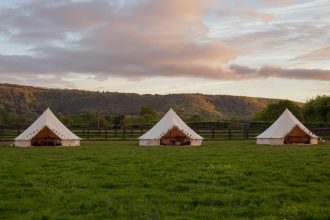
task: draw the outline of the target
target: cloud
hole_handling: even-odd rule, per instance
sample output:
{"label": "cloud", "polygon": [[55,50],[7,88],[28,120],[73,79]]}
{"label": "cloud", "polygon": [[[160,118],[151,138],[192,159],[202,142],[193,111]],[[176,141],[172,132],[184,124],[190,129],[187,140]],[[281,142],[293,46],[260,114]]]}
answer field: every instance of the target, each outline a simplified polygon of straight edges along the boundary
{"label": "cloud", "polygon": [[308,59],[325,60],[329,60],[330,58],[330,47],[329,45],[318,49],[313,50],[307,53],[301,55],[295,58],[296,59]]}
{"label": "cloud", "polygon": [[64,86],[67,87],[73,88],[77,87],[73,83],[63,79],[63,78],[59,76],[49,75],[44,76],[46,75],[31,74],[17,75],[10,74],[4,75],[6,74],[0,74],[0,82],[4,82],[17,84],[24,85],[31,85],[38,86],[43,85],[43,86],[47,85],[47,87],[62,87]]}
{"label": "cloud", "polygon": [[[165,1],[158,0],[128,3],[120,6],[101,0],[96,3],[91,1],[74,2],[62,1],[53,4],[49,1],[25,4],[16,9],[1,11],[0,16],[2,22],[0,26],[15,29],[10,35],[11,40],[18,44],[27,44],[34,45],[33,52],[37,56],[0,56],[0,72],[18,74],[46,74],[91,73],[101,79],[112,76],[131,77],[172,76],[202,77],[209,78],[220,78],[224,75],[222,69],[224,63],[234,59],[239,55],[238,51],[226,45],[220,41],[211,41],[205,38],[208,28],[202,21],[213,1],[186,0],[178,1],[173,0]],[[16,13],[11,17],[12,10],[25,11],[25,13]]]}
{"label": "cloud", "polygon": [[316,69],[284,69],[280,67],[276,66],[266,65],[258,69],[256,68],[251,68],[235,64],[231,64],[229,68],[233,76],[240,77],[243,79],[252,79],[269,78],[273,77],[274,78],[285,78],[289,79],[308,80],[321,80],[330,81],[330,70]]}
{"label": "cloud", "polygon": [[217,9],[217,15],[223,19],[229,20],[230,19],[235,18],[240,20],[234,22],[239,22],[243,23],[248,21],[252,22],[256,22],[261,21],[267,23],[274,19],[274,14],[270,12],[257,11],[257,9],[250,6],[250,7],[246,6],[242,8],[242,5],[236,4],[232,5],[225,5],[225,7],[221,7],[218,11]]}
{"label": "cloud", "polygon": [[[330,25],[324,24],[317,26],[315,24],[307,23],[295,23],[277,23],[271,25],[265,29],[257,30],[251,32],[243,33],[238,35],[225,38],[223,40],[225,43],[235,48],[239,48],[250,49],[256,51],[264,51],[269,54],[278,51],[285,52],[285,54],[290,54],[288,51],[289,48],[295,51],[305,50],[309,47],[319,43],[320,39],[320,35],[323,38],[329,36],[330,38],[330,33],[329,31]],[[305,45],[307,41],[309,44]]]}
{"label": "cloud", "polygon": [[[323,34],[327,29],[308,24],[271,24],[269,29],[261,30],[254,30],[242,33],[238,31],[235,37],[209,38],[210,27],[204,22],[218,2],[210,0],[203,1],[197,0],[174,0],[112,1],[102,0],[96,1],[40,0],[26,2],[13,8],[0,8],[0,37],[5,36],[12,44],[21,45],[29,45],[30,51],[27,55],[5,55],[0,53],[0,75],[9,74],[20,79],[27,79],[34,75],[56,75],[57,79],[63,79],[71,73],[93,75],[96,79],[103,80],[110,77],[125,77],[131,79],[139,79],[157,76],[174,77],[189,77],[222,80],[263,78],[269,77],[328,80],[327,70],[315,69],[284,69],[272,66],[263,66],[257,69],[241,65],[233,65],[227,67],[243,54],[248,55],[250,51],[266,50],[272,52],[280,45],[289,44],[293,41],[302,43],[307,39]],[[260,11],[256,8],[246,6],[240,9],[222,10],[221,16],[228,18],[238,15],[242,20],[246,19],[253,23],[265,23],[273,21],[275,15],[270,11]],[[300,31],[304,34],[304,38],[294,34]],[[50,80],[46,77],[38,80]],[[244,25],[249,27],[250,23]]]}
{"label": "cloud", "polygon": [[259,2],[267,4],[285,4],[283,5],[289,4],[295,2],[292,0],[258,0]]}

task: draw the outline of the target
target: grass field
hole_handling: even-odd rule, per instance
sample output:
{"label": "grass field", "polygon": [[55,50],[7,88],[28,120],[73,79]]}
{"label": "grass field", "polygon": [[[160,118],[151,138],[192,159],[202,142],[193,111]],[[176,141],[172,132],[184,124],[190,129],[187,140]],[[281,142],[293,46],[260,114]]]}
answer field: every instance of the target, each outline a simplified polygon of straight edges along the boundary
{"label": "grass field", "polygon": [[80,148],[33,148],[25,149],[13,148],[4,143],[0,143],[0,219],[330,219],[330,144],[311,146],[256,146],[253,141],[225,141],[221,142],[207,142],[203,147],[139,147],[136,142],[84,142]]}

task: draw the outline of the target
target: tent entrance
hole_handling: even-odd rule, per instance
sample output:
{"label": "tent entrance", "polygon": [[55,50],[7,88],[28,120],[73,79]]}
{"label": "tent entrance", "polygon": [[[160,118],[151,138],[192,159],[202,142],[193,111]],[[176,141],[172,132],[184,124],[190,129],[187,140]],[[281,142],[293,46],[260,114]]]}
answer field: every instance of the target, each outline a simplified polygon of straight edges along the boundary
{"label": "tent entrance", "polygon": [[170,145],[175,146],[190,145],[190,138],[176,127],[174,127],[164,135],[160,140],[160,145]]}
{"label": "tent entrance", "polygon": [[295,126],[289,133],[285,138],[284,141],[285,144],[296,144],[294,143],[301,144],[310,144],[310,136],[303,131],[299,126]]}
{"label": "tent entrance", "polygon": [[52,131],[47,127],[44,127],[33,139],[32,137],[31,144],[33,146],[60,146],[61,144],[61,139]]}

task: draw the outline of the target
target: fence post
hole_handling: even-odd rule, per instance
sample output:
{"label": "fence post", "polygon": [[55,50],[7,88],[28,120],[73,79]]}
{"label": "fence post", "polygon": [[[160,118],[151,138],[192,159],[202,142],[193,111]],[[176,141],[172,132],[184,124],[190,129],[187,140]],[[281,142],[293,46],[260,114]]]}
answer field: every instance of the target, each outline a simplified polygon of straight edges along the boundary
{"label": "fence post", "polygon": [[115,128],[114,132],[115,130],[115,137],[117,137],[117,129]]}
{"label": "fence post", "polygon": [[134,133],[132,132],[134,132],[132,127],[131,130],[131,136],[132,138]]}
{"label": "fence post", "polygon": [[143,129],[141,129],[141,137],[143,134]]}
{"label": "fence post", "polygon": [[106,127],[104,131],[105,133],[105,140],[109,139],[108,138],[108,131]]}
{"label": "fence post", "polygon": [[17,136],[20,135],[20,128],[21,127],[17,126]]}
{"label": "fence post", "polygon": [[100,138],[101,134],[101,129],[99,127],[98,131],[98,135]]}
{"label": "fence post", "polygon": [[232,138],[232,132],[230,124],[228,127],[228,139],[231,140]]}
{"label": "fence post", "polygon": [[247,125],[246,130],[246,139],[249,140],[249,125]]}
{"label": "fence post", "polygon": [[126,139],[125,135],[126,135],[125,127],[123,127],[123,137],[122,137],[124,141]]}
{"label": "fence post", "polygon": [[248,139],[248,135],[247,128],[248,128],[246,124],[244,124],[244,139],[247,140]]}
{"label": "fence post", "polygon": [[215,130],[212,126],[211,133],[211,139],[214,140],[215,134]]}
{"label": "fence post", "polygon": [[90,131],[91,130],[87,129],[87,140],[89,140],[90,136]]}

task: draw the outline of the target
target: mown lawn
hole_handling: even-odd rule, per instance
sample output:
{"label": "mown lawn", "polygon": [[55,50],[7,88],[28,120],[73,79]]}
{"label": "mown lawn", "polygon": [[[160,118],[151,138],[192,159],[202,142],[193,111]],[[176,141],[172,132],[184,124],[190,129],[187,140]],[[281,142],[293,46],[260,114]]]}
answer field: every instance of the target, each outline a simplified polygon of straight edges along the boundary
{"label": "mown lawn", "polygon": [[207,142],[203,147],[139,147],[136,142],[90,142],[76,148],[34,148],[24,149],[8,147],[8,144],[0,143],[0,219],[330,219],[330,145],[304,146],[258,146],[250,141],[224,141],[222,142]]}

